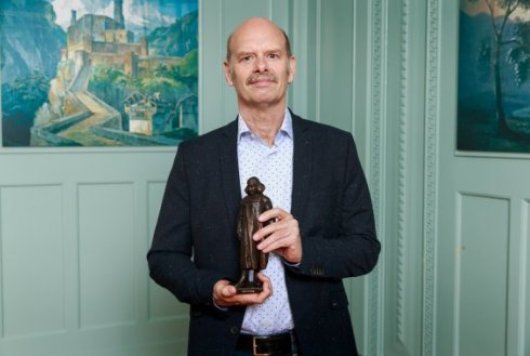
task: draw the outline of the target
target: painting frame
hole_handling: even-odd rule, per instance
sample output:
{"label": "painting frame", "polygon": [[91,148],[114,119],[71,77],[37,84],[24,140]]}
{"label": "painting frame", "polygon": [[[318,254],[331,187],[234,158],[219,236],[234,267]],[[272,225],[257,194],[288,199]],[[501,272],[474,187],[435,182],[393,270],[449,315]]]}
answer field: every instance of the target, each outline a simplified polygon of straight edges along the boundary
{"label": "painting frame", "polygon": [[530,95],[530,59],[530,48],[522,45],[513,40],[517,38],[521,39],[530,33],[530,1],[470,0],[461,0],[459,9],[457,98],[456,123],[456,155],[461,156],[530,158],[530,105],[526,104],[525,96]]}
{"label": "painting frame", "polygon": [[[0,138],[2,149],[19,148],[66,147],[172,147],[198,134],[198,27],[199,7],[198,0],[155,0],[102,0],[91,2],[83,1],[43,0],[31,2],[23,9],[17,1],[2,1],[0,32],[2,43],[0,74],[2,80],[1,101],[2,108]],[[33,28],[25,29],[17,25],[17,20],[30,18],[40,28],[40,33]],[[134,7],[141,10],[139,17],[128,19]],[[35,57],[48,59],[47,63],[31,60]],[[61,15],[55,11],[54,5],[62,5]],[[15,59],[21,59],[26,68],[16,65]],[[70,11],[70,17],[65,24],[64,11]],[[34,37],[28,37],[27,30],[34,30]],[[64,9],[65,4],[71,4],[72,8]],[[43,38],[54,38],[46,43]]]}

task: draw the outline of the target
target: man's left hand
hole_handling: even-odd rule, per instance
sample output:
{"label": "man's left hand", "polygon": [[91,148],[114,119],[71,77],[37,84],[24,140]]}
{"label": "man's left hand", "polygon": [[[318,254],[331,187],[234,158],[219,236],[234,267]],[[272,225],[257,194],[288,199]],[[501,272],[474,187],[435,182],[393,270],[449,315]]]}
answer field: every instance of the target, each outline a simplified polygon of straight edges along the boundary
{"label": "man's left hand", "polygon": [[258,219],[262,222],[271,220],[275,221],[259,230],[253,235],[253,239],[258,242],[257,248],[266,253],[274,251],[276,253],[289,263],[296,264],[301,262],[302,258],[302,245],[298,221],[290,214],[279,208],[273,208],[261,214]]}

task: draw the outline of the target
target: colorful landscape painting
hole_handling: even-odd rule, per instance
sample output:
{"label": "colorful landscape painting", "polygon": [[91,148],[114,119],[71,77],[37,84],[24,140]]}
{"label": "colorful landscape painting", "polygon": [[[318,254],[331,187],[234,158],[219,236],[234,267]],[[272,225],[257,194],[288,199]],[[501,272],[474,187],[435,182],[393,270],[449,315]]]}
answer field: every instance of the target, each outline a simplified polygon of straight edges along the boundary
{"label": "colorful landscape painting", "polygon": [[511,153],[530,153],[530,73],[530,0],[460,0],[460,15],[458,93],[457,149],[463,151],[500,152]]}
{"label": "colorful landscape painting", "polygon": [[198,5],[196,0],[0,0],[1,83],[2,147],[55,146],[128,146],[173,145],[197,135],[198,119]]}

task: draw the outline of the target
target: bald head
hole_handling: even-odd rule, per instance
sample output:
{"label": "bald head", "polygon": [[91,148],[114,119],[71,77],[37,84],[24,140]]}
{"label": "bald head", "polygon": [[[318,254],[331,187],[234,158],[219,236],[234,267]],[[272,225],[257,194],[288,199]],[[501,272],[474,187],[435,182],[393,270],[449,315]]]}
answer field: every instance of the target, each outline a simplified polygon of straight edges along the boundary
{"label": "bald head", "polygon": [[254,110],[275,110],[280,113],[282,120],[286,104],[286,97],[289,84],[293,81],[296,70],[296,58],[291,55],[287,37],[281,29],[268,19],[260,18],[251,18],[237,27],[230,37],[227,44],[227,58],[224,62],[224,72],[227,83],[235,88],[238,98],[238,104],[240,112],[248,113]]}
{"label": "bald head", "polygon": [[248,19],[241,24],[232,32],[228,38],[227,43],[226,57],[226,61],[229,61],[231,56],[233,52],[232,45],[234,38],[251,29],[261,28],[271,28],[277,31],[281,34],[284,39],[285,43],[285,49],[288,56],[291,57],[292,53],[289,39],[285,31],[279,27],[274,23],[268,19],[260,17],[253,17]]}

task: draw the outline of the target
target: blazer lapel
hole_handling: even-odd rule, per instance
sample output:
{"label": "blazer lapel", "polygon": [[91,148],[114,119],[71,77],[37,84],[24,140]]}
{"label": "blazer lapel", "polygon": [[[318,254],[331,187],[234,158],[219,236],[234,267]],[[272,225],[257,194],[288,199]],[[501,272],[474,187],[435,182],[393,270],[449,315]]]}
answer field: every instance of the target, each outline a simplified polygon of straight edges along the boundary
{"label": "blazer lapel", "polygon": [[218,147],[220,154],[221,176],[220,178],[223,189],[223,193],[225,196],[226,208],[229,221],[236,221],[237,213],[241,198],[239,174],[238,170],[237,147],[237,119],[225,127]]}
{"label": "blazer lapel", "polygon": [[292,196],[291,213],[299,222],[304,212],[305,202],[309,194],[308,192],[311,186],[311,172],[313,168],[313,149],[311,143],[310,131],[308,127],[302,119],[291,112],[293,125],[294,144],[293,161],[293,179]]}

